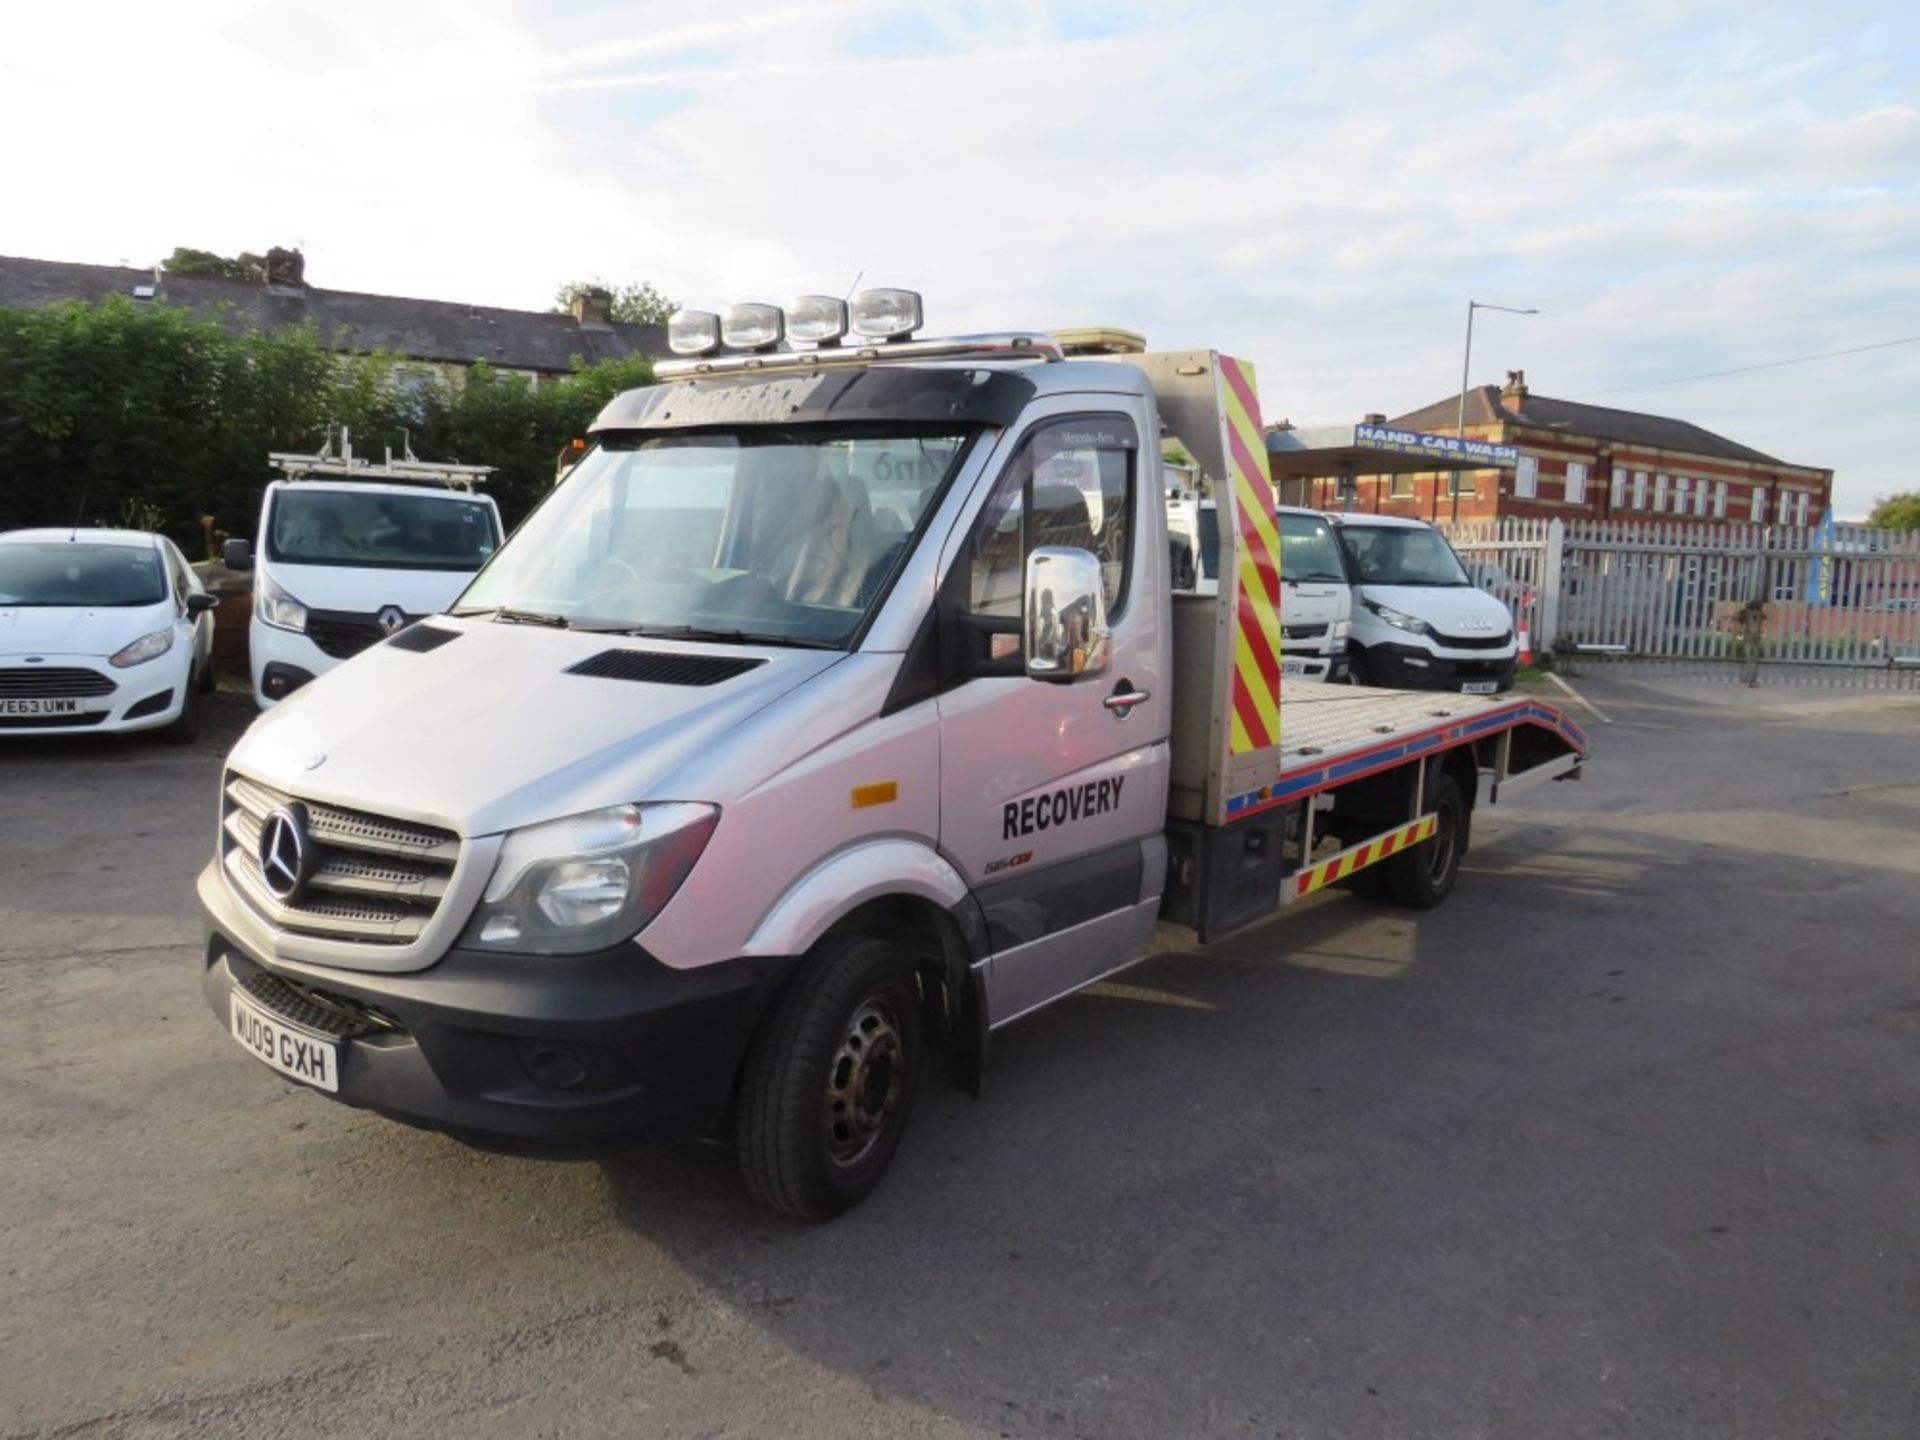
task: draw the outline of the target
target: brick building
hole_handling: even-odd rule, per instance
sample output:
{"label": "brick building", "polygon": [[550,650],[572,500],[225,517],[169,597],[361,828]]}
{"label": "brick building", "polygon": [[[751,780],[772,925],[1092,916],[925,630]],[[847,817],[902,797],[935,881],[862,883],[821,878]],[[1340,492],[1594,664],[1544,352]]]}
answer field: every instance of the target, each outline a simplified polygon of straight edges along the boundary
{"label": "brick building", "polygon": [[[1817,523],[1830,501],[1833,471],[1787,463],[1683,420],[1532,395],[1521,372],[1510,372],[1506,387],[1479,386],[1467,393],[1465,434],[1470,438],[1518,447],[1520,460],[1513,469],[1358,476],[1354,509],[1445,521],[1455,514],[1451,482],[1460,486],[1458,516],[1463,521],[1515,516],[1572,519],[1663,519],[1804,525]],[[1396,429],[1453,435],[1460,407],[1457,394],[1386,422]],[[1338,480],[1311,480],[1309,504],[1326,509],[1341,508]]]}

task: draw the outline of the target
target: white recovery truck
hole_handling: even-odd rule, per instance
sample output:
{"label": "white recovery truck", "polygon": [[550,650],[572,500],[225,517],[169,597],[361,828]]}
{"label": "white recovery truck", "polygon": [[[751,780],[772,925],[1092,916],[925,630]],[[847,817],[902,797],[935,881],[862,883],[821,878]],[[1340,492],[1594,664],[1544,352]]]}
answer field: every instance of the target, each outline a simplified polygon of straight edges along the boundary
{"label": "white recovery truck", "polygon": [[[267,1065],[339,1100],[496,1148],[577,1150],[723,1134],[735,1139],[749,1188],[771,1207],[812,1219],[844,1211],[878,1183],[935,1062],[977,1093],[991,1031],[1142,959],[1162,919],[1216,937],[1372,866],[1394,901],[1432,908],[1452,889],[1475,807],[1582,764],[1582,733],[1542,702],[1281,682],[1275,630],[1282,577],[1251,368],[1208,350],[1075,357],[1040,332],[918,341],[919,297],[882,291],[840,300],[675,317],[676,362],[600,414],[591,450],[476,579],[451,614],[415,623],[260,717],[229,756],[215,857],[200,877],[205,995],[236,1041]],[[1216,595],[1173,594],[1157,454],[1164,430],[1213,480],[1226,563]]]}

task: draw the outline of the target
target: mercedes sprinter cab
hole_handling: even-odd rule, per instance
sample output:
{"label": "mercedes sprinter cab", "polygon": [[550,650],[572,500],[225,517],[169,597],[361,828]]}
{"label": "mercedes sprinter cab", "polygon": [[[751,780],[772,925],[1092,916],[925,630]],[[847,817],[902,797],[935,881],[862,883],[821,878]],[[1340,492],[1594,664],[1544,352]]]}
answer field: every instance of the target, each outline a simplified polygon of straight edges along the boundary
{"label": "mercedes sprinter cab", "polygon": [[[978,1094],[990,1033],[1147,957],[1162,918],[1210,940],[1376,865],[1383,895],[1421,910],[1441,905],[1459,874],[1474,809],[1535,780],[1578,773],[1586,746],[1578,728],[1543,701],[1399,694],[1283,679],[1277,660],[1281,562],[1252,367],[1210,350],[1076,354],[1044,331],[918,340],[919,296],[890,290],[674,316],[656,383],[615,397],[592,426],[593,445],[446,614],[405,628],[257,719],[226,759],[213,856],[197,882],[207,939],[197,964],[208,1005],[247,1056],[314,1092],[493,1148],[589,1153],[607,1146],[730,1137],[749,1189],[776,1210],[819,1220],[870,1193],[899,1145],[921,1081],[941,1072]],[[1219,502],[1221,571],[1215,596],[1172,591],[1158,446],[1164,425],[1196,459]]]}
{"label": "mercedes sprinter cab", "polygon": [[1375,514],[1329,513],[1353,586],[1352,632],[1349,653],[1355,683],[1407,690],[1449,690],[1467,694],[1495,694],[1512,688],[1519,651],[1512,616],[1504,603],[1476,586],[1446,538],[1432,525],[1415,519]]}
{"label": "mercedes sprinter cab", "polygon": [[421,618],[450,606],[500,544],[504,533],[495,502],[474,489],[492,467],[421,462],[408,453],[379,462],[356,458],[344,430],[339,453],[269,455],[282,477],[266,485],[255,544],[238,537],[226,540],[222,556],[229,568],[254,571],[252,619],[249,628],[250,665],[256,704],[264,710],[293,694],[316,677]]}
{"label": "mercedes sprinter cab", "polygon": [[[1348,648],[1351,630],[1352,598],[1339,549],[1325,515],[1305,508],[1275,506],[1282,554],[1281,674],[1308,680],[1339,683],[1348,679]],[[1173,589],[1216,596],[1219,585],[1219,531],[1216,501],[1201,497],[1168,466],[1167,524]]]}

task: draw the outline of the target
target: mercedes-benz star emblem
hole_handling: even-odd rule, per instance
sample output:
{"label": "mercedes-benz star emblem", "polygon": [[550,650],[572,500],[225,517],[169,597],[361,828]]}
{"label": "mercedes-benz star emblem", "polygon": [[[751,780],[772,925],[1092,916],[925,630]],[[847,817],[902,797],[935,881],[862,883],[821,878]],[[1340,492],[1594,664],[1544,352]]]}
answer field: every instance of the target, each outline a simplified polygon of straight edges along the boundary
{"label": "mercedes-benz star emblem", "polygon": [[383,634],[390,636],[405,628],[408,622],[405,614],[398,606],[389,605],[377,612],[376,622]]}
{"label": "mercedes-benz star emblem", "polygon": [[313,862],[313,850],[304,806],[293,805],[276,809],[267,816],[261,827],[257,855],[263,881],[270,893],[282,903],[293,903],[298,899],[311,875]]}

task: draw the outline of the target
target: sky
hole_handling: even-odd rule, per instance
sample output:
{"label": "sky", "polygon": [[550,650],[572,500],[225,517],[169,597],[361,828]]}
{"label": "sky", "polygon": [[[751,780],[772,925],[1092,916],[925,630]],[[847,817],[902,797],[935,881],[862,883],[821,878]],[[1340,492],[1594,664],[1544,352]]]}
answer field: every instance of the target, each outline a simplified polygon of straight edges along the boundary
{"label": "sky", "polygon": [[299,244],[312,285],[539,309],[571,278],[647,279],[690,307],[891,283],[925,292],[929,333],[1118,324],[1161,347],[1214,347],[1256,362],[1265,417],[1315,425],[1402,412],[1458,392],[1468,300],[1540,311],[1477,316],[1471,379],[1491,384],[1522,368],[1534,393],[1680,416],[1790,462],[1834,468],[1839,515],[1863,515],[1876,495],[1920,487],[1920,342],[1713,379],[1652,383],[1920,336],[1920,7],[1875,3],[1452,3],[1443,5],[1042,0],[754,0],[565,4],[506,0],[178,0],[7,7],[0,33],[0,254],[145,266],[182,244],[227,253]]}

